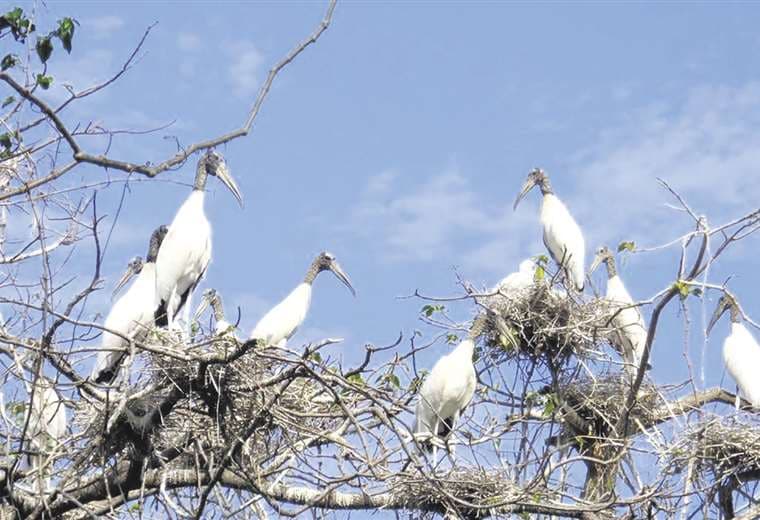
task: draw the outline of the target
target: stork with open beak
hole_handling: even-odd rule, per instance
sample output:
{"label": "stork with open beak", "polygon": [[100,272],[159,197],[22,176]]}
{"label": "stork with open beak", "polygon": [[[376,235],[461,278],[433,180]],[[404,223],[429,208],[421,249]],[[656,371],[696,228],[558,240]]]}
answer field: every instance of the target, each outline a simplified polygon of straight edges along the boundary
{"label": "stork with open beak", "polygon": [[732,296],[725,294],[719,301],[717,306],[706,330],[708,336],[716,323],[727,310],[730,314],[731,331],[724,341],[723,348],[723,359],[727,370],[736,383],[739,389],[746,399],[756,408],[760,408],[760,379],[757,375],[756,371],[760,365],[760,345],[742,322],[742,315],[738,304]]}
{"label": "stork with open beak", "polygon": [[613,253],[604,245],[598,249],[590,269],[589,274],[593,273],[603,262],[606,266],[607,276],[606,299],[620,308],[615,312],[611,323],[617,328],[622,350],[623,357],[626,364],[626,370],[634,376],[638,370],[644,351],[648,335],[646,326],[640,311],[617,273],[616,265]]}
{"label": "stork with open beak", "polygon": [[205,310],[210,306],[212,310],[216,323],[215,328],[215,335],[222,335],[230,332],[234,329],[233,325],[225,320],[224,310],[221,296],[217,290],[210,288],[205,290],[202,296],[201,303],[196,311],[194,318],[197,321]]}
{"label": "stork with open beak", "polygon": [[[159,326],[170,326],[178,313],[186,303],[195,288],[203,277],[210,262],[212,253],[211,226],[204,211],[205,189],[208,177],[215,176],[230,190],[237,201],[242,207],[242,197],[222,155],[215,151],[209,151],[202,156],[198,163],[193,190],[177,212],[170,226],[156,263],[156,302],[155,323]],[[189,311],[185,318],[189,318]]]}
{"label": "stork with open beak", "polygon": [[287,340],[293,336],[305,319],[311,303],[312,289],[313,282],[322,271],[331,271],[341,282],[345,284],[355,297],[356,293],[347,274],[343,270],[336,260],[335,256],[328,252],[322,252],[314,259],[306,273],[303,281],[284,299],[264,315],[256,325],[252,332],[250,337],[260,341],[267,346],[276,346],[282,348],[286,345]]}
{"label": "stork with open beak", "polygon": [[138,257],[130,262],[126,271],[117,284],[114,295],[134,276],[138,276],[124,295],[119,298],[113,306],[105,321],[100,350],[90,378],[97,383],[112,383],[116,377],[120,365],[127,352],[127,347],[131,339],[142,340],[152,326],[155,308],[156,272],[156,260],[168,231],[167,226],[161,225],[152,233],[145,261]]}
{"label": "stork with open beak", "polygon": [[554,193],[551,187],[548,176],[543,170],[536,168],[528,176],[519,194],[514,203],[513,209],[516,209],[519,203],[534,186],[538,186],[543,194],[540,212],[540,218],[543,228],[543,241],[553,259],[565,273],[567,278],[577,291],[583,291],[585,284],[585,241],[580,228],[564,204]]}

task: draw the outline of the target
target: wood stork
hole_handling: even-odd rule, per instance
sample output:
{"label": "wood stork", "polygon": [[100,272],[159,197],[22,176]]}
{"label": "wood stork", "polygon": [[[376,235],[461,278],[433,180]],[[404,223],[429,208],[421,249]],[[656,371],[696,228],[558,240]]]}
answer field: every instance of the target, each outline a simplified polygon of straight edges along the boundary
{"label": "wood stork", "polygon": [[585,283],[585,242],[580,228],[564,204],[553,192],[547,174],[542,170],[537,168],[530,172],[512,208],[516,209],[519,203],[534,186],[539,186],[543,195],[540,213],[540,218],[543,228],[543,241],[553,259],[564,271],[576,290],[583,291]]}
{"label": "wood stork", "polygon": [[276,346],[282,348],[286,345],[287,340],[292,337],[303,322],[308,312],[311,300],[313,283],[318,274],[326,270],[332,271],[338,279],[345,284],[355,297],[356,293],[347,274],[343,270],[333,255],[326,251],[321,253],[314,259],[306,273],[303,281],[284,299],[264,315],[253,329],[250,338],[259,340],[267,346]]}
{"label": "wood stork", "polygon": [[519,270],[508,275],[499,282],[493,289],[494,292],[500,291],[506,295],[512,294],[523,290],[533,286],[535,281],[536,263],[531,259],[526,259],[520,263]]}
{"label": "wood stork", "polygon": [[[162,225],[152,232],[145,261],[138,257],[133,260],[117,284],[114,294],[129,281],[132,276],[138,275],[124,295],[119,298],[113,306],[105,322],[101,343],[101,348],[90,378],[100,384],[113,382],[117,375],[119,366],[126,355],[128,339],[142,339],[153,324],[156,298],[156,260],[168,231],[167,226]],[[108,331],[115,331],[121,335],[115,334]]]}
{"label": "wood stork", "polygon": [[174,319],[204,275],[211,259],[211,226],[204,212],[205,186],[209,175],[218,177],[231,192],[242,207],[242,197],[238,188],[228,169],[225,160],[218,152],[210,151],[201,157],[198,163],[193,190],[176,214],[170,226],[156,262],[156,287],[157,307],[155,313],[155,321],[158,326],[171,325]]}
{"label": "wood stork", "polygon": [[219,292],[212,288],[209,288],[204,291],[201,302],[195,314],[194,320],[197,320],[206,309],[207,307],[211,307],[216,322],[215,329],[215,335],[221,335],[229,332],[235,327],[225,320],[223,304]]}
{"label": "wood stork", "polygon": [[708,336],[712,329],[724,312],[730,311],[731,327],[731,332],[724,342],[723,349],[723,358],[726,368],[747,400],[756,408],[760,408],[760,379],[755,371],[760,365],[760,345],[749,331],[741,322],[741,313],[738,305],[733,297],[726,294],[720,299],[707,329]]}
{"label": "wood stork", "polygon": [[448,450],[448,440],[460,416],[471,400],[475,390],[477,379],[473,361],[475,341],[483,332],[488,319],[483,314],[475,319],[468,333],[468,337],[462,341],[450,352],[439,359],[422,385],[415,413],[414,436],[426,451],[432,451],[434,463],[437,459],[437,443],[445,442]]}
{"label": "wood stork", "polygon": [[28,425],[28,433],[31,447],[37,454],[28,456],[27,461],[31,470],[37,473],[38,491],[47,490],[49,480],[45,475],[50,473],[50,468],[46,468],[47,464],[47,454],[62,442],[66,434],[67,424],[66,409],[52,382],[43,376],[39,376],[33,387],[33,392]]}
{"label": "wood stork", "polygon": [[619,307],[612,320],[612,324],[618,329],[618,334],[627,371],[632,372],[635,376],[643,355],[647,339],[647,328],[640,311],[617,273],[614,254],[604,245],[598,249],[590,269],[590,273],[594,272],[597,267],[603,263],[606,265],[608,277],[606,291],[606,299]]}

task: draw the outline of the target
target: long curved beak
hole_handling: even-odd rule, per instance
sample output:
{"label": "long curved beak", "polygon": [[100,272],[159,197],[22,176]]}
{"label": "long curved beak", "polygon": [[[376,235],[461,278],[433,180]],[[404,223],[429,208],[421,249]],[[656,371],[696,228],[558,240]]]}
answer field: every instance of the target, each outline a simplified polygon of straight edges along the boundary
{"label": "long curved beak", "polygon": [[356,297],[356,292],[348,276],[338,263],[334,261],[330,263],[330,269],[340,281],[346,285],[351,292],[354,297]]}
{"label": "long curved beak", "polygon": [[201,316],[205,310],[209,307],[211,298],[206,294],[204,293],[201,300],[200,304],[197,309],[193,317],[193,321],[197,321]]}
{"label": "long curved beak", "polygon": [[234,179],[230,173],[228,168],[224,162],[219,167],[217,173],[216,171],[217,176],[232,193],[238,202],[241,207],[243,207],[243,202],[242,195]]}
{"label": "long curved beak", "polygon": [[602,263],[603,259],[601,255],[596,255],[590,267],[588,272],[589,276],[598,268],[601,263]]}
{"label": "long curved beak", "polygon": [[112,298],[115,298],[118,293],[130,280],[134,276],[139,273],[139,268],[138,270],[136,266],[136,262],[130,262],[126,270],[118,281],[116,286],[112,293]]}
{"label": "long curved beak", "polygon": [[513,210],[517,210],[516,209],[520,202],[535,185],[536,183],[532,180],[527,180],[524,184],[522,188],[513,205]]}
{"label": "long curved beak", "polygon": [[711,319],[706,330],[706,334],[709,336],[713,327],[717,322],[725,311],[726,311],[728,307],[724,299],[722,297],[713,314]]}

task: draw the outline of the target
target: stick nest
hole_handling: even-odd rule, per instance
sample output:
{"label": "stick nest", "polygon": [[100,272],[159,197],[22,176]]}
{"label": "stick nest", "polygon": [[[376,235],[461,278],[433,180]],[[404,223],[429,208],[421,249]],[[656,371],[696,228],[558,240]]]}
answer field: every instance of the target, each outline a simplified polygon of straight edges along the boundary
{"label": "stick nest", "polygon": [[682,471],[693,461],[695,474],[714,475],[714,480],[719,481],[726,477],[743,473],[760,471],[760,418],[749,416],[740,418],[735,416],[727,418],[716,418],[700,424],[687,431],[670,450],[670,461],[671,469],[676,472]]}
{"label": "stick nest", "polygon": [[545,282],[537,282],[531,288],[505,294],[501,291],[495,295],[480,299],[480,303],[492,312],[489,324],[484,334],[485,342],[499,363],[517,358],[528,358],[533,361],[542,359],[557,365],[573,355],[584,359],[600,353],[600,343],[611,344],[616,329],[610,324],[618,308],[602,298],[595,298],[587,302],[576,300],[574,296],[561,290],[552,288]]}

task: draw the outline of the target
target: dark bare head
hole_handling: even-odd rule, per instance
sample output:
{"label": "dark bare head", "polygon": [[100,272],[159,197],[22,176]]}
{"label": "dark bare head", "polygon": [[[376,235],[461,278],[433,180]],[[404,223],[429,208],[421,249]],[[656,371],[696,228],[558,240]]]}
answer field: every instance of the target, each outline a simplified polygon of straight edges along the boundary
{"label": "dark bare head", "polygon": [[529,174],[522,188],[513,205],[513,209],[516,209],[520,202],[534,186],[539,186],[543,195],[553,193],[548,176],[544,171],[538,168],[534,168]]}
{"label": "dark bare head", "polygon": [[338,263],[334,255],[326,251],[324,251],[317,256],[312,263],[304,279],[304,283],[312,284],[317,275],[323,271],[329,270],[343,283],[347,286],[354,296],[356,296],[356,292],[352,285],[348,276]]}
{"label": "dark bare head", "polygon": [[208,150],[201,158],[198,162],[194,189],[202,191],[205,190],[207,179],[209,175],[218,177],[222,182],[231,192],[242,207],[242,196],[236,183],[230,173],[224,157],[218,152],[213,150]]}

